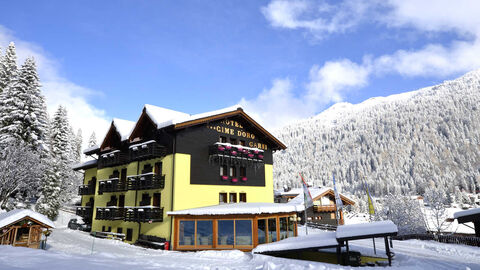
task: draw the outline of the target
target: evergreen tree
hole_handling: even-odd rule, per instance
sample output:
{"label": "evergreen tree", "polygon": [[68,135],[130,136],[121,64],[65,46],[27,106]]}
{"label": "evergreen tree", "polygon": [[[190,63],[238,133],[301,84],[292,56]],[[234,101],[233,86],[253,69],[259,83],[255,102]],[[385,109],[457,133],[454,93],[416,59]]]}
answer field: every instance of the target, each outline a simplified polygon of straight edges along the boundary
{"label": "evergreen tree", "polygon": [[95,132],[93,131],[90,137],[88,142],[88,146],[89,148],[97,146],[97,141]]}
{"label": "evergreen tree", "polygon": [[5,52],[5,54],[0,61],[0,94],[4,90],[9,83],[15,78],[17,70],[17,59],[15,46],[13,42],[11,42]]}
{"label": "evergreen tree", "polygon": [[42,184],[42,190],[41,195],[36,205],[36,211],[43,214],[47,216],[52,220],[56,219],[61,203],[62,196],[61,195],[61,180],[60,175],[61,169],[60,162],[52,157],[44,159],[45,167]]}
{"label": "evergreen tree", "polygon": [[82,130],[80,129],[79,128],[75,137],[75,150],[74,148],[75,154],[75,162],[79,162],[81,161],[82,149],[83,138],[82,134]]}

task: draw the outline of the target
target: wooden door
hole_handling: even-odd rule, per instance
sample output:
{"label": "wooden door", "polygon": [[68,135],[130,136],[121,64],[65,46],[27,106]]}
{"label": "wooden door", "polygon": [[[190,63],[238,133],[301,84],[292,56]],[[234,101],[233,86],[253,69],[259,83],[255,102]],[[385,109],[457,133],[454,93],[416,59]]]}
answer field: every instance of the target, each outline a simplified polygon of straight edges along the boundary
{"label": "wooden door", "polygon": [[161,194],[159,193],[154,193],[153,196],[153,204],[151,204],[155,207],[160,207],[161,198]]}

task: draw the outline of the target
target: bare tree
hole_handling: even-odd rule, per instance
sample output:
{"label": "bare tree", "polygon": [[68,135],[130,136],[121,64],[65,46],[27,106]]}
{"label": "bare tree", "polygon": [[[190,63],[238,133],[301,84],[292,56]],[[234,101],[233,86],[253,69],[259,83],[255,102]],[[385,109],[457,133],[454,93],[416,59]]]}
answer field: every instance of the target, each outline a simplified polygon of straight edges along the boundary
{"label": "bare tree", "polygon": [[11,198],[15,195],[22,195],[17,197],[27,198],[35,194],[39,185],[38,180],[38,176],[42,171],[39,155],[33,152],[31,149],[20,142],[18,142],[5,146],[0,152],[0,208],[5,209],[10,198]]}
{"label": "bare tree", "polygon": [[440,233],[446,229],[451,225],[447,220],[447,211],[446,206],[447,202],[447,198],[446,194],[443,189],[439,188],[435,189],[436,188],[428,188],[425,192],[424,196],[424,200],[428,205],[428,209],[427,207],[426,212],[428,223],[429,229],[438,233]]}

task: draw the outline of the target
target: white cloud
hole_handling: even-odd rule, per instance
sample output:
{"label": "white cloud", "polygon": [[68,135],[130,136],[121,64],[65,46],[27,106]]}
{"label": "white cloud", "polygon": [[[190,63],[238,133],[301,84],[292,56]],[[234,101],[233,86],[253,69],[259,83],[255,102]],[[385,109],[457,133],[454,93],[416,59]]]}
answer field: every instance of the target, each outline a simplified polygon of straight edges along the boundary
{"label": "white cloud", "polygon": [[303,29],[307,30],[317,38],[322,38],[325,34],[342,33],[356,26],[363,18],[369,6],[367,2],[359,0],[346,0],[337,6],[328,4],[323,1],[297,0],[273,0],[266,7],[262,7],[261,11],[273,27],[292,29]]}
{"label": "white cloud", "polygon": [[337,102],[342,100],[344,94],[351,90],[362,86],[367,83],[368,75],[368,69],[364,66],[356,64],[346,59],[325,63],[323,67],[315,66],[310,69],[310,81],[306,87],[306,91],[297,96],[293,93],[294,87],[289,79],[274,79],[272,88],[263,91],[259,96],[254,99],[249,100],[243,99],[240,103],[245,109],[250,114],[268,128],[277,128],[295,121],[309,117],[317,113],[319,109],[332,102]]}
{"label": "white cloud", "polygon": [[[263,92],[255,99],[241,101],[267,125],[278,127],[292,121],[311,116],[332,102],[340,102],[348,91],[366,86],[371,76],[382,76],[386,74],[399,74],[403,76],[433,76],[438,77],[466,72],[480,67],[480,1],[466,1],[432,0],[428,1],[406,0],[373,1],[365,2],[346,0],[332,7],[323,1],[293,0],[274,0],[260,10],[272,26],[280,28],[306,30],[316,38],[324,38],[327,34],[340,33],[351,30],[359,24],[369,22],[383,25],[391,29],[414,29],[420,34],[450,32],[457,35],[448,45],[438,44],[426,44],[420,49],[400,49],[390,54],[375,56],[365,56],[362,63],[356,63],[346,59],[325,62],[322,67],[315,65],[310,69],[310,77],[303,93],[296,97],[292,91],[293,87],[289,80],[275,80],[272,89]],[[277,119],[287,119],[280,123]],[[291,111],[291,107],[298,110]]]}
{"label": "white cloud", "polygon": [[59,105],[63,105],[67,108],[70,121],[75,131],[80,128],[82,129],[85,145],[91,133],[95,131],[97,135],[97,139],[102,137],[105,134],[110,122],[104,111],[96,108],[88,102],[88,98],[94,96],[101,96],[101,93],[95,91],[76,84],[63,77],[60,73],[61,66],[55,59],[51,57],[39,46],[33,43],[16,38],[10,30],[0,25],[0,47],[5,48],[11,41],[15,42],[16,49],[19,67],[27,57],[34,57],[36,62],[42,86],[42,93],[45,95],[50,116],[54,114]]}

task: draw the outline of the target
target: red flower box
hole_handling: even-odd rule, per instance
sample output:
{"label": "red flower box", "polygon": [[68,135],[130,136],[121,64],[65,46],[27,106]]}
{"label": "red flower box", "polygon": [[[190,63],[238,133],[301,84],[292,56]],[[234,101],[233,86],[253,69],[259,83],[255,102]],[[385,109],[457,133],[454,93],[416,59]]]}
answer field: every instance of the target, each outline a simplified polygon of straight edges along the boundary
{"label": "red flower box", "polygon": [[259,159],[263,159],[265,157],[263,155],[259,154],[258,157]]}
{"label": "red flower box", "polygon": [[237,152],[235,151],[231,151],[232,156],[233,155],[237,155]]}
{"label": "red flower box", "polygon": [[226,145],[228,146],[225,146],[226,149],[229,150],[233,147]]}
{"label": "red flower box", "polygon": [[247,182],[247,177],[242,177],[241,180],[245,182],[246,180]]}
{"label": "red flower box", "polygon": [[248,153],[248,156],[249,158],[253,158],[254,155],[250,153],[249,155]]}
{"label": "red flower box", "polygon": [[229,177],[227,176],[221,176],[221,179],[224,180],[228,180]]}
{"label": "red flower box", "polygon": [[220,151],[224,151],[226,149],[222,146],[218,146],[218,150]]}
{"label": "red flower box", "polygon": [[238,180],[237,178],[232,178],[232,180],[231,181],[235,183],[239,181]]}
{"label": "red flower box", "polygon": [[243,151],[243,148],[241,147],[237,147],[238,151]]}
{"label": "red flower box", "polygon": [[258,150],[254,150],[254,153],[257,154],[260,152]]}

